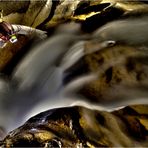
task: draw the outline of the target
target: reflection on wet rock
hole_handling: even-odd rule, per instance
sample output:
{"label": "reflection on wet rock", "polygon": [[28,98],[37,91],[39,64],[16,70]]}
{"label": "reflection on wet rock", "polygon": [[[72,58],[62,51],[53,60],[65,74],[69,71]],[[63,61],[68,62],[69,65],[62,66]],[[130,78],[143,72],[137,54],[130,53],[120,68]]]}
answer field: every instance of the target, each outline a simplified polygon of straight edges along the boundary
{"label": "reflection on wet rock", "polygon": [[[29,0],[25,3],[20,1],[11,9],[13,2],[8,3],[1,1],[0,9],[3,8],[3,20],[9,23],[13,23],[14,30],[18,30],[17,37],[19,41],[13,44],[8,43],[5,47],[0,50],[0,72],[4,73],[0,76],[0,138],[4,137],[5,133],[21,125],[26,118],[30,118],[25,124],[9,133],[0,143],[5,147],[37,146],[42,147],[98,147],[129,146],[133,147],[144,146],[148,146],[148,128],[147,115],[148,109],[147,105],[139,105],[148,103],[148,59],[148,7],[147,3],[142,1],[106,0],[85,1],[77,0],[73,1],[65,0],[47,0],[33,1]],[[76,104],[81,101],[86,105],[82,106],[69,106],[72,104]],[[132,106],[134,104],[140,104]]]}
{"label": "reflection on wet rock", "polygon": [[117,146],[132,147],[147,146],[148,137],[148,130],[145,125],[148,121],[147,114],[144,110],[148,107],[145,105],[138,105],[136,106],[130,106],[120,109],[116,110],[112,112],[102,111],[86,108],[81,106],[77,106],[62,108],[53,109],[39,114],[29,119],[24,125],[13,131],[9,133],[7,137],[0,143],[4,146],[9,147],[20,147],[24,146],[31,147],[48,147],[49,144],[52,147],[75,147],[79,146],[84,147],[112,147]]}
{"label": "reflection on wet rock", "polygon": [[[93,27],[98,27],[102,24],[106,23],[108,21],[119,18],[124,12],[126,13],[139,12],[143,12],[147,13],[147,8],[148,6],[142,1],[143,2],[135,1],[130,1],[130,2],[122,0],[118,1],[119,0],[108,0],[86,1],[77,0],[73,1],[65,0],[53,1],[49,0],[45,1],[44,0],[36,1],[31,1],[29,0],[24,3],[25,2],[19,2],[12,8],[13,2],[8,3],[2,0],[0,8],[3,9],[4,13],[4,21],[9,21],[7,22],[35,27],[42,28],[46,29],[53,26],[57,26],[59,24],[63,22],[71,21],[71,20],[83,22],[84,20],[83,28],[86,32],[87,30],[88,29],[93,30]],[[87,27],[91,25],[92,27]],[[98,20],[99,24],[97,22]],[[32,17],[29,16],[31,15]]]}
{"label": "reflection on wet rock", "polygon": [[0,49],[0,59],[1,57],[0,64],[0,70],[3,71],[4,69],[12,59],[13,58],[14,58],[19,51],[21,51],[22,48],[29,42],[29,38],[27,36],[19,35],[16,37],[18,38],[18,42],[14,43],[12,47],[12,43],[8,43],[5,47]]}

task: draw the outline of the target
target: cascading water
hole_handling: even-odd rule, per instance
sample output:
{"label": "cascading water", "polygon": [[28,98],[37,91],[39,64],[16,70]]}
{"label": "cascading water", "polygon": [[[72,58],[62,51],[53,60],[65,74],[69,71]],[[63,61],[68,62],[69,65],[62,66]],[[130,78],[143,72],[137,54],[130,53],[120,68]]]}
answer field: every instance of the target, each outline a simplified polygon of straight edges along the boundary
{"label": "cascading water", "polygon": [[[131,57],[135,58],[139,55],[142,56],[145,73],[147,74],[147,47],[148,35],[147,30],[148,22],[147,15],[141,18],[127,19],[123,21],[116,21],[109,23],[102,27],[92,34],[84,34],[78,31],[74,35],[73,28],[76,29],[74,23],[72,29],[59,30],[54,34],[38,45],[31,48],[29,53],[22,59],[13,72],[11,80],[6,81],[1,78],[0,88],[0,125],[9,131],[19,126],[26,119],[42,111],[55,107],[70,105],[78,101],[82,104],[89,101],[92,106],[99,107],[106,110],[110,110],[130,104],[148,104],[147,93],[147,77],[143,81],[139,83],[136,81],[130,85],[130,81],[127,83],[110,87],[111,88],[104,93],[108,94],[105,98],[109,97],[113,100],[104,102],[100,95],[100,100],[95,101],[91,98],[87,98],[87,96],[79,92],[79,90],[95,81],[102,80],[102,74],[109,68],[118,65],[126,64],[127,57]],[[79,67],[79,61],[93,53],[100,52],[106,54],[106,50],[112,53],[111,46],[119,46],[125,46],[123,45],[132,46],[138,50],[137,52],[128,52],[124,55],[119,57],[113,53],[113,61],[105,61],[104,65],[97,68],[97,70],[91,71],[90,69],[85,73],[76,76],[74,75],[68,83],[64,85],[64,79],[74,72],[73,70],[68,70],[76,64],[78,65],[78,71],[81,71]],[[104,57],[105,60],[109,57]],[[77,29],[80,29],[79,25]],[[84,68],[82,64],[82,69]]]}

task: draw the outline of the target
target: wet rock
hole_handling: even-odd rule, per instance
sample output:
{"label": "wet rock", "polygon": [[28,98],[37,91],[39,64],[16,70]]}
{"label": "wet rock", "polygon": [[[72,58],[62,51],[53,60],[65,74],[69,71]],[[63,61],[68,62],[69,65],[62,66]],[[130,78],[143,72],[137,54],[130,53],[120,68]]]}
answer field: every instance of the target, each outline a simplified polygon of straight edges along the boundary
{"label": "wet rock", "polygon": [[1,58],[0,63],[0,70],[1,72],[6,71],[3,69],[6,69],[8,64],[9,64],[12,59],[16,57],[14,56],[18,55],[16,54],[20,52],[25,45],[29,42],[29,38],[27,36],[19,35],[16,37],[18,38],[18,42],[14,43],[12,47],[12,43],[6,43],[8,44],[4,47],[0,49],[0,60]]}
{"label": "wet rock", "polygon": [[[68,73],[63,80],[67,83],[79,77],[83,76],[87,74],[93,73],[97,75],[97,79],[93,80],[86,84],[82,86],[79,90],[77,89],[77,93],[84,96],[87,100],[98,103],[110,103],[115,104],[111,101],[128,100],[132,100],[131,98],[135,99],[139,97],[147,97],[146,89],[148,82],[147,72],[147,68],[148,68],[146,63],[147,59],[147,49],[142,50],[138,47],[134,47],[125,45],[116,45],[100,49],[100,42],[93,42],[89,41],[84,44],[84,52],[89,53],[85,55],[78,61],[64,72]],[[136,90],[136,92],[133,91]],[[97,52],[92,52],[95,51]]]}
{"label": "wet rock", "polygon": [[[7,22],[13,23],[30,26],[34,27],[38,27],[40,29],[49,29],[49,28],[68,21],[74,21],[83,22],[82,28],[86,31],[91,28],[99,26],[107,22],[108,21],[119,18],[124,13],[147,12],[147,4],[146,4],[142,2],[135,1],[125,2],[121,0],[121,1],[106,0],[90,1],[85,2],[78,0],[72,1],[66,0],[52,1],[48,0],[46,1],[42,0],[38,1],[33,1],[29,0],[24,3],[25,2],[17,2],[13,1],[8,3],[4,1],[1,2],[1,6],[0,7],[4,14],[4,21],[9,21]],[[13,3],[17,3],[14,7]],[[100,23],[95,23],[98,21]],[[102,21],[103,18],[103,23]]]}
{"label": "wet rock", "polygon": [[[147,117],[148,107],[146,106],[139,105],[135,106],[129,106],[122,109],[111,112],[100,110],[102,111],[86,108],[81,106],[71,107],[49,110],[31,118],[22,126],[8,134],[4,140],[0,142],[4,147],[19,147],[23,146],[46,147],[97,147],[128,146],[134,147],[143,146],[148,146],[148,121]],[[75,93],[86,98],[85,99],[98,104],[106,104],[106,109],[124,105],[129,105],[132,100],[136,103],[136,98],[140,105],[143,97],[144,97],[147,104],[148,73],[147,50],[148,50],[146,46],[133,46],[128,44],[128,42],[114,44],[108,47],[100,48],[101,40],[95,40],[91,33],[90,35],[89,41],[86,41],[84,45],[84,54],[76,63],[65,70],[64,84],[67,84],[74,79],[89,73],[94,73],[98,75],[97,80],[93,80],[86,84]],[[103,0],[84,2],[77,0],[72,2],[68,0],[64,0],[54,1],[49,0],[45,1],[36,1],[20,2],[11,9],[13,1],[9,3],[5,6],[6,2],[0,2],[4,12],[4,21],[31,26],[41,29],[46,30],[50,33],[50,29],[55,28],[61,23],[70,22],[77,22],[82,25],[79,33],[88,32],[90,33],[105,24],[115,19],[137,18],[147,14],[148,6],[146,2],[139,1],[129,2],[114,0]],[[11,69],[18,61],[16,60],[19,55],[18,52],[23,50],[29,42],[28,37],[22,36],[18,36],[18,42],[12,46],[9,44],[0,51],[0,70],[6,73],[10,73]],[[15,63],[13,66],[12,59],[14,59]]]}
{"label": "wet rock", "polygon": [[[134,106],[130,106],[110,112],[105,111],[101,111],[80,106],[76,106],[63,108],[58,108],[43,112],[31,118],[22,126],[9,133],[1,143],[4,147],[20,147],[24,146],[29,147],[48,147],[49,145],[52,147],[68,147],[66,146],[75,147],[79,146],[86,147],[105,147],[122,146],[126,147],[148,146],[148,130],[145,126],[144,122],[148,122],[148,116],[144,113],[143,115],[143,110],[148,109],[146,105],[138,105]],[[139,107],[139,113],[137,111]]]}

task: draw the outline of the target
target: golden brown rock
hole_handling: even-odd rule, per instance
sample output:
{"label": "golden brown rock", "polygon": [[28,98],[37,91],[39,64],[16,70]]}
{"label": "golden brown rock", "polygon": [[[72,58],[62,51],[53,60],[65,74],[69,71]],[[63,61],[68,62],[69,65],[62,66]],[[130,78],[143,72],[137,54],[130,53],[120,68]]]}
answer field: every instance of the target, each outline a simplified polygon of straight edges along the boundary
{"label": "golden brown rock", "polygon": [[[27,121],[24,125],[13,131],[9,133],[9,135],[0,143],[6,147],[38,147],[75,147],[106,147],[120,146],[129,147],[148,146],[148,131],[144,124],[140,121],[143,120],[148,121],[148,117],[146,113],[142,114],[143,110],[148,111],[148,107],[145,105],[139,105],[135,106],[130,106],[111,112],[102,111],[90,109],[80,106],[53,109],[39,114],[33,117]],[[135,108],[140,110],[142,112],[137,112]]]}
{"label": "golden brown rock", "polygon": [[[71,77],[74,72],[75,74],[76,75],[72,77],[79,77],[77,76],[83,75],[87,73],[96,73],[98,77],[97,80],[93,80],[86,84],[79,90],[79,94],[80,94],[86,97],[90,101],[100,102],[113,103],[112,101],[117,100],[115,101],[122,100],[132,100],[132,98],[138,98],[145,97],[146,95],[146,91],[148,79],[147,70],[148,70],[147,59],[148,54],[147,53],[147,48],[143,49],[139,47],[134,47],[126,45],[119,44],[102,49],[100,49],[100,43],[98,42],[96,43],[92,41],[88,41],[84,46],[86,54],[87,53],[91,53],[86,55],[82,58],[82,59],[78,61],[77,66],[75,65],[71,67],[68,71],[71,75],[70,74]],[[98,51],[94,52],[93,53],[93,49],[98,49]],[[79,75],[77,75],[78,72]],[[91,52],[92,49],[92,54]]]}
{"label": "golden brown rock", "polygon": [[14,58],[19,51],[29,42],[29,38],[27,36],[19,35],[16,37],[18,38],[18,42],[14,43],[12,47],[12,43],[7,43],[7,45],[3,48],[0,49],[0,60],[1,58],[0,63],[0,71],[2,71],[12,59],[13,58]]}
{"label": "golden brown rock", "polygon": [[[55,1],[46,0],[48,1],[41,0],[39,1],[28,1],[30,0],[23,2],[15,2],[17,1],[10,2],[2,1],[0,7],[1,10],[3,10],[3,20],[13,24],[17,24],[30,26],[40,28],[38,29],[43,29],[47,30],[51,27],[56,26],[64,22],[71,21],[81,22],[82,24],[82,30],[89,32],[94,31],[95,29],[112,20],[117,19],[125,14],[125,13],[133,15],[135,13],[139,12],[146,13],[147,9],[147,4],[140,2],[136,1],[130,2],[124,2],[123,0],[119,1],[108,0],[86,1],[82,1],[78,0],[70,2],[69,0]],[[11,52],[10,54],[6,48],[3,50],[1,50],[2,59],[0,62],[1,62],[0,67],[6,67],[4,66],[6,65],[1,63],[6,63],[13,57]],[[15,45],[15,47],[11,47],[12,48],[20,48]],[[22,46],[23,47],[26,43],[24,42]],[[6,54],[4,53],[7,53],[7,57],[6,59]],[[9,45],[8,44],[8,48],[10,48]]]}
{"label": "golden brown rock", "polygon": [[[108,19],[108,18],[112,12],[110,9],[114,8],[122,10],[127,13],[138,12],[147,12],[147,4],[137,1],[132,1],[128,2],[128,1],[124,2],[124,0],[119,0],[121,1],[115,0],[107,0],[87,1],[76,0],[74,1],[64,0],[60,0],[56,1],[46,0],[47,1],[42,0],[36,1],[28,0],[24,2],[21,2],[15,1],[11,2],[1,1],[1,4],[0,9],[3,10],[4,14],[4,21],[9,21],[7,22],[13,23],[30,26],[35,27],[41,25],[40,27],[48,28],[52,26],[55,26],[60,23],[65,22],[69,20],[83,21],[89,18],[98,14],[98,15],[102,15],[101,13],[104,11],[109,11],[103,16],[107,18],[104,19]],[[75,13],[75,11],[79,12],[79,8],[81,9],[81,13]],[[113,16],[118,14],[111,15],[112,19],[111,20],[116,17]]]}
{"label": "golden brown rock", "polygon": [[[50,110],[33,117],[22,126],[10,133],[1,143],[4,147],[36,146],[45,147],[97,147],[128,146],[133,147],[144,146],[148,146],[148,109],[147,105],[139,105],[135,106],[129,106],[119,110],[111,112],[94,110],[83,107],[72,107]],[[146,50],[142,48],[119,44],[91,53],[91,49],[98,47],[100,45],[92,40],[85,46],[86,53],[90,53],[89,55],[85,55],[81,60],[84,64],[88,72],[98,73],[98,79],[89,83],[82,88],[79,93],[87,98],[91,101],[99,102],[114,103],[111,101],[125,99],[130,100],[134,95],[134,97],[145,96],[145,92],[147,91],[148,73],[147,60],[147,54]],[[28,1],[27,3],[21,2],[17,3],[17,5],[11,9],[13,2],[8,3],[5,7],[6,2],[1,2],[0,8],[4,10],[4,20],[13,23],[21,24],[47,30],[52,27],[54,27],[64,22],[71,21],[80,22],[82,25],[82,30],[86,32],[91,32],[108,22],[122,17],[137,16],[146,13],[148,5],[144,2],[137,1],[131,2],[126,2],[122,0],[106,0],[90,1],[83,2],[79,0],[74,1],[64,0],[54,1],[49,0],[45,1]],[[9,44],[0,51],[0,70],[3,70],[11,60],[28,42],[28,38],[23,36],[18,36],[18,42],[12,46]]]}

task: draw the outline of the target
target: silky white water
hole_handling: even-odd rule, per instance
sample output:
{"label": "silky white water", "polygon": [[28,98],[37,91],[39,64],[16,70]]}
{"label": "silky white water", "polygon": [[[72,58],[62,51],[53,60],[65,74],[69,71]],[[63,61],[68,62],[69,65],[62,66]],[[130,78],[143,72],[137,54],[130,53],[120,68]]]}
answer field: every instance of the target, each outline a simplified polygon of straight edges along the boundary
{"label": "silky white water", "polygon": [[[89,40],[93,39],[98,39],[100,46],[97,50],[101,50],[103,47],[108,46],[107,42],[114,41],[114,43],[118,42],[122,42],[134,46],[138,46],[136,45],[147,47],[148,39],[148,18],[147,16],[140,19],[132,19],[121,21],[116,21],[109,23],[102,27],[92,34],[88,35],[81,35],[78,30],[74,35],[73,28],[76,30],[75,26],[68,31],[63,27],[66,31],[59,29],[53,36],[48,38],[36,46],[32,47],[29,52],[22,60],[17,66],[13,72],[12,79],[8,81],[3,79],[1,76],[0,83],[0,126],[4,127],[7,131],[7,132],[19,126],[26,120],[32,116],[46,110],[51,108],[58,107],[67,106],[73,104],[78,104],[90,106],[94,106],[96,108],[110,111],[114,109],[122,107],[126,105],[137,104],[148,104],[147,96],[148,96],[147,90],[145,85],[144,89],[136,87],[127,90],[124,86],[120,86],[120,90],[119,92],[120,96],[123,96],[121,100],[115,100],[111,103],[101,103],[96,104],[85,101],[85,97],[77,95],[77,90],[84,85],[89,83],[90,81],[98,79],[98,73],[88,73],[84,76],[81,76],[69,83],[65,86],[63,83],[64,73],[65,70],[70,67],[74,64],[86,54],[85,50],[83,45]],[[111,63],[113,67],[118,61],[114,61],[106,65],[106,67],[111,65]],[[92,52],[96,52],[96,49],[92,49]],[[80,29],[79,25],[77,29]],[[114,92],[111,94],[114,95]]]}

